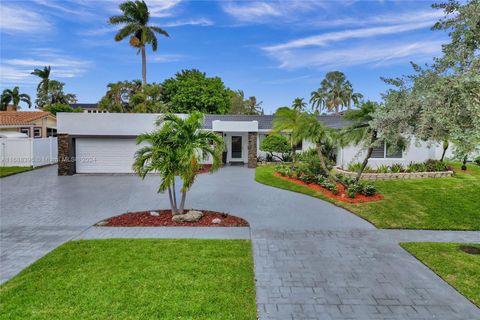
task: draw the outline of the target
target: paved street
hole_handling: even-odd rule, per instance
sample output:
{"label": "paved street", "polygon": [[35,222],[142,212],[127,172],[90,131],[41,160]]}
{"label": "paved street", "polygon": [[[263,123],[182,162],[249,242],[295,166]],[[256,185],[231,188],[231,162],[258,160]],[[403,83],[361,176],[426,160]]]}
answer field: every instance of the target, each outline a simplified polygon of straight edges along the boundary
{"label": "paved street", "polygon": [[262,185],[254,181],[254,171],[241,167],[227,167],[214,174],[201,175],[187,197],[187,207],[224,211],[246,218],[251,224],[250,233],[246,230],[174,229],[122,229],[92,228],[93,224],[108,217],[128,211],[168,208],[167,196],[155,193],[159,178],[150,176],[144,181],[134,175],[116,175],[98,176],[80,175],[68,177],[56,177],[56,167],[47,167],[0,180],[1,270],[1,282],[5,281],[36,260],[69,239],[117,237],[167,237],[252,238],[257,284],[257,300],[260,319],[480,319],[480,310],[399,246],[399,241],[435,241],[480,242],[480,232],[453,232],[378,230],[362,219],[347,211],[314,198]]}

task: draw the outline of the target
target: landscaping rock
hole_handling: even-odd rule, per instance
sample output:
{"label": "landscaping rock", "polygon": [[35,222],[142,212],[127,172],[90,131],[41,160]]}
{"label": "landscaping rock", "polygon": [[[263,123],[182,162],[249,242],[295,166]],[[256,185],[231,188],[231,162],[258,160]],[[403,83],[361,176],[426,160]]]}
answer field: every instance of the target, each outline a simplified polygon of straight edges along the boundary
{"label": "landscaping rock", "polygon": [[189,211],[185,214],[177,215],[173,216],[172,219],[175,222],[195,222],[199,220],[203,217],[203,213],[199,211],[198,211],[193,210]]}
{"label": "landscaping rock", "polygon": [[108,222],[106,221],[101,221],[96,224],[98,226],[103,226],[108,224]]}
{"label": "landscaping rock", "polygon": [[155,211],[150,211],[150,215],[153,216],[160,216],[160,213]]}
{"label": "landscaping rock", "polygon": [[212,223],[215,224],[220,224],[221,223],[221,219],[217,218],[216,218],[212,220]]}

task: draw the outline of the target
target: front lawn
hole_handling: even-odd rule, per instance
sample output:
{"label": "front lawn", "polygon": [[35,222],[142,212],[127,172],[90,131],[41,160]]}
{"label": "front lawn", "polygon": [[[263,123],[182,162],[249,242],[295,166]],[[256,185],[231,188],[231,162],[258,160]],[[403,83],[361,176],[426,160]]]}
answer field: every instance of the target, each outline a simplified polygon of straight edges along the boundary
{"label": "front lawn", "polygon": [[375,182],[378,192],[384,196],[384,200],[369,203],[353,204],[343,203],[326,197],[321,193],[306,187],[297,185],[273,175],[274,166],[259,166],[256,171],[256,181],[276,187],[306,194],[334,203],[347,209],[371,222],[378,228],[421,229],[456,230],[480,230],[480,206],[478,200],[480,185],[480,167],[475,165],[468,165],[468,173],[457,172],[454,177],[449,178],[381,181]]}
{"label": "front lawn", "polygon": [[[469,254],[459,250],[459,246],[464,245],[457,243],[402,243],[401,246],[408,251],[442,278],[479,307],[480,307],[480,255]],[[469,245],[480,249],[480,245]]]}
{"label": "front lawn", "polygon": [[19,173],[32,170],[34,168],[30,167],[0,167],[0,177],[4,177]]}
{"label": "front lawn", "polygon": [[197,240],[189,239],[175,240],[153,239],[108,239],[97,240],[71,241],[61,246],[23,271],[0,287],[0,319],[247,319],[256,320],[256,310],[252,255],[250,242],[243,240]]}

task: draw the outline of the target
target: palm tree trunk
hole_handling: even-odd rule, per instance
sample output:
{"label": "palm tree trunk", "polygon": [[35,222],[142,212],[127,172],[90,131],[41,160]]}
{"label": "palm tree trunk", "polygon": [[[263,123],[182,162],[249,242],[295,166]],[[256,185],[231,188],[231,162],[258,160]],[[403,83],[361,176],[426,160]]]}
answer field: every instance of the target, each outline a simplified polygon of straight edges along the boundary
{"label": "palm tree trunk", "polygon": [[447,150],[449,146],[449,142],[448,139],[445,139],[443,143],[443,150],[442,155],[440,161],[443,162],[444,160],[445,155]]}
{"label": "palm tree trunk", "polygon": [[145,85],[147,84],[146,75],[146,51],[145,46],[144,44],[141,48],[142,58],[142,84]]}
{"label": "palm tree trunk", "polygon": [[330,179],[341,184],[345,187],[347,187],[346,186],[343,181],[342,181],[339,179],[329,171],[327,166],[326,163],[325,158],[322,152],[320,143],[316,143],[316,148],[317,154],[319,158],[320,164],[322,168]]}
{"label": "palm tree trunk", "polygon": [[175,209],[175,211],[171,214],[176,215],[178,214],[176,194],[175,181],[174,179],[172,184],[173,188],[172,193],[173,194],[172,196]]}
{"label": "palm tree trunk", "polygon": [[172,191],[171,187],[168,187],[168,192],[170,204],[171,206],[172,216],[177,214],[177,212],[176,203],[175,203],[172,195]]}
{"label": "palm tree trunk", "polygon": [[181,203],[180,202],[179,214],[183,214],[184,213],[184,209],[186,197],[186,192],[182,192]]}
{"label": "palm tree trunk", "polygon": [[367,154],[360,168],[357,173],[355,180],[357,182],[359,181],[365,169],[372,154],[373,150],[373,144],[377,139],[377,135],[376,131],[372,131],[371,135],[370,144],[367,150]]}

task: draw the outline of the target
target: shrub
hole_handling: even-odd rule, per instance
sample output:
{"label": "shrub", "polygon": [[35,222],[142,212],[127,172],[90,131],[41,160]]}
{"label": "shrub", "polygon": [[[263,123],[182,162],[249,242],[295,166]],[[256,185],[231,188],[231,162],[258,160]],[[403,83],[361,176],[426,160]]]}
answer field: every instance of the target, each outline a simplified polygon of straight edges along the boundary
{"label": "shrub", "polygon": [[347,194],[349,198],[355,198],[355,197],[357,193],[355,189],[355,185],[352,185],[347,188]]}
{"label": "shrub", "polygon": [[399,173],[404,171],[403,165],[398,163],[395,163],[397,164],[393,164],[390,168],[390,171],[393,173]]}
{"label": "shrub", "polygon": [[337,194],[338,194],[338,189],[336,184],[328,181],[326,181],[322,183],[321,186],[331,191],[332,193]]}
{"label": "shrub", "polygon": [[375,195],[377,191],[375,186],[371,184],[368,184],[363,187],[363,191],[362,193],[366,196],[371,196]]}
{"label": "shrub", "polygon": [[389,171],[389,167],[386,165],[381,165],[377,167],[376,172],[381,173],[388,173]]}
{"label": "shrub", "polygon": [[[260,146],[260,150],[266,152],[271,159],[276,158],[281,161],[286,161],[285,158],[291,151],[287,138],[283,136],[279,135],[268,135],[263,140]],[[279,156],[275,154],[281,154]]]}
{"label": "shrub", "polygon": [[358,172],[360,169],[362,165],[360,162],[355,162],[357,163],[349,163],[348,166],[348,171],[354,172]]}
{"label": "shrub", "polygon": [[480,166],[480,156],[478,156],[474,161],[476,164]]}
{"label": "shrub", "polygon": [[321,184],[323,183],[328,179],[324,176],[322,175],[317,175],[316,178],[315,182],[319,185],[323,185]]}

